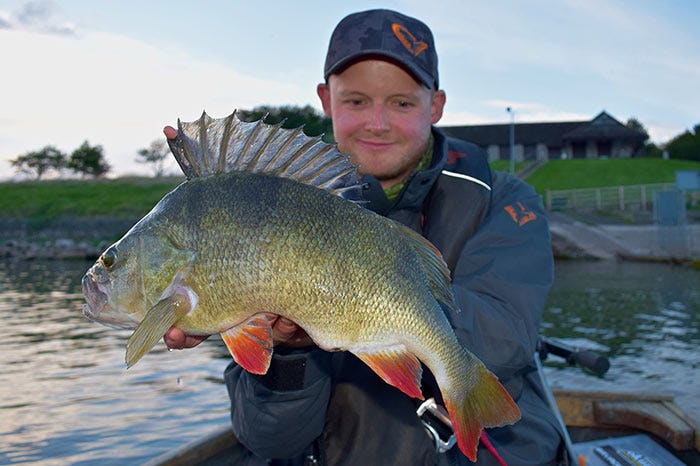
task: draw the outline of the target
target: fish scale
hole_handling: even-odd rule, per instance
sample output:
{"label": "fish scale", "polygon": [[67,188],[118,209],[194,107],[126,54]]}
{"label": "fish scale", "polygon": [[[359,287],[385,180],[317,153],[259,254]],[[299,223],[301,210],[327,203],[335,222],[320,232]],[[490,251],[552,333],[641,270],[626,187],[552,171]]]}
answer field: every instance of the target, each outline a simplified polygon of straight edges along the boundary
{"label": "fish scale", "polygon": [[105,251],[83,278],[83,291],[86,296],[85,315],[94,321],[135,329],[127,343],[126,362],[130,367],[152,348],[172,325],[193,336],[220,333],[235,361],[250,373],[266,373],[274,350],[270,322],[261,312],[280,314],[301,326],[321,349],[351,351],[384,380],[411,397],[421,398],[422,362],[435,376],[455,431],[458,447],[473,461],[482,428],[517,422],[520,412],[506,390],[475,356],[460,345],[443,310],[458,312],[449,281],[449,272],[436,249],[414,231],[361,207],[361,186],[349,158],[316,138],[308,138],[299,130],[283,130],[277,125],[241,122],[234,115],[216,120],[205,114],[198,120],[180,124],[176,137],[168,142],[187,179],[165,197],[121,239]]}

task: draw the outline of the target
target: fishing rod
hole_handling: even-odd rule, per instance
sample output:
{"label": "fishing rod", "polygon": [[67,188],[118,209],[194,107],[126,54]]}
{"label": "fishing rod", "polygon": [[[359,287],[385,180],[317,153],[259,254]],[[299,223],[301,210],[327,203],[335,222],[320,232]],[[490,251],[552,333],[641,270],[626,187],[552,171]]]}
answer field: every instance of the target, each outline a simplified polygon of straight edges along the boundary
{"label": "fishing rod", "polygon": [[552,390],[545,376],[542,364],[549,354],[564,358],[569,365],[582,367],[588,369],[598,376],[602,376],[606,373],[610,366],[608,358],[589,350],[582,350],[565,344],[557,340],[546,338],[540,335],[536,347],[537,351],[534,358],[540,380],[542,384],[547,401],[550,407],[561,427],[561,431],[564,441],[569,459],[569,464],[579,464],[574,455],[573,444],[562,416],[559,410]]}
{"label": "fishing rod", "polygon": [[546,359],[549,354],[555,355],[565,359],[568,364],[574,366],[579,366],[589,370],[598,376],[602,376],[607,372],[610,367],[610,363],[607,357],[586,349],[579,349],[565,344],[557,340],[540,337],[537,344],[537,350],[542,361]]}

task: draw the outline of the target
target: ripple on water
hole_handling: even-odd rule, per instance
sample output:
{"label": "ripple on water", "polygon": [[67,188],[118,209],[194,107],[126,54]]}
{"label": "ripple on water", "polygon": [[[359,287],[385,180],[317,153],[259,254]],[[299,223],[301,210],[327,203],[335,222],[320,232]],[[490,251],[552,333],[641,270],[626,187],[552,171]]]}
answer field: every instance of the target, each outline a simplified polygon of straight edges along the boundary
{"label": "ripple on water", "polygon": [[191,351],[168,353],[162,343],[127,372],[124,363],[125,344],[130,332],[111,329],[88,321],[82,314],[83,299],[80,290],[80,278],[90,264],[86,262],[18,263],[0,263],[0,315],[6,340],[0,357],[0,416],[0,464],[135,464],[175,447],[228,420],[228,399],[221,376],[228,360],[221,341],[213,338]]}
{"label": "ripple on water", "polygon": [[697,387],[700,383],[700,295],[697,285],[700,280],[700,273],[688,268],[661,264],[614,263],[603,261],[592,263],[557,263],[555,281],[544,316],[543,332],[548,336],[561,338],[571,342],[578,342],[577,346],[597,350],[596,345],[603,345],[609,349],[601,352],[609,357],[612,366],[602,379],[577,369],[548,362],[546,370],[551,383],[556,386],[571,388],[584,387],[609,391],[658,392],[676,396],[676,401],[700,423],[700,399],[697,395]]}
{"label": "ripple on water", "polygon": [[[85,465],[135,464],[179,446],[228,421],[228,399],[221,375],[230,358],[220,339],[212,338],[193,350],[168,352],[161,343],[128,372],[124,367],[124,351],[129,332],[110,329],[88,321],[83,317],[79,279],[90,264],[86,262],[40,262],[13,264],[0,262],[0,315],[6,341],[0,356],[0,464]],[[700,296],[697,272],[661,264],[633,264],[601,261],[557,263],[555,282],[543,320],[543,333],[573,346],[593,349],[609,356],[613,366],[602,379],[549,358],[545,370],[552,385],[558,387],[637,392],[655,391],[676,395],[678,403],[691,412],[700,413],[700,398],[696,395],[700,380],[700,337]]]}

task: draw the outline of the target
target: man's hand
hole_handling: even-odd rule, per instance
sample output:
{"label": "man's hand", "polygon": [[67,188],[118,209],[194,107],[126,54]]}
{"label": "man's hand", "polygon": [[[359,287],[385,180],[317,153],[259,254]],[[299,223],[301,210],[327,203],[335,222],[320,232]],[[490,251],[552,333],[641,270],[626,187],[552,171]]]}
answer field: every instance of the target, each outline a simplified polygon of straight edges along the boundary
{"label": "man's hand", "polygon": [[273,314],[265,314],[267,318],[274,322],[272,323],[273,335],[273,342],[275,346],[280,345],[288,347],[298,348],[313,345],[313,342],[306,332],[292,321],[286,318]]}
{"label": "man's hand", "polygon": [[203,341],[208,338],[208,336],[190,335],[185,334],[182,330],[176,327],[171,327],[164,336],[163,339],[169,349],[182,349],[191,348],[198,345]]}
{"label": "man's hand", "polygon": [[[273,333],[273,344],[298,348],[313,345],[313,342],[306,332],[292,321],[288,319],[275,314],[267,313],[262,314],[271,322]],[[164,341],[169,349],[183,349],[195,347],[208,338],[208,336],[190,335],[185,334],[182,330],[176,327],[171,327],[163,337]]]}

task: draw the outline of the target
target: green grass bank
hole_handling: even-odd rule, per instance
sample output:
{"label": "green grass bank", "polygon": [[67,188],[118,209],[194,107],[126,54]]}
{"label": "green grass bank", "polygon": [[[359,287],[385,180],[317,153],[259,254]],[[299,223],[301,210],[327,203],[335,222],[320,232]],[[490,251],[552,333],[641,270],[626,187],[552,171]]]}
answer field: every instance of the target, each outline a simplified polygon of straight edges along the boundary
{"label": "green grass bank", "polygon": [[[182,182],[183,178],[173,177],[169,178],[124,178],[100,180],[50,180],[0,183],[0,217],[29,219],[42,222],[67,217],[78,218],[92,217],[114,219],[138,219],[144,215],[168,192]],[[543,196],[548,189],[567,189],[657,183],[674,183],[676,170],[700,170],[700,162],[654,159],[627,159],[585,160],[550,160],[526,179]],[[496,169],[508,170],[508,161],[498,161],[493,164]],[[516,170],[525,165],[518,163]]]}
{"label": "green grass bank", "polygon": [[182,182],[184,178],[131,178],[125,178],[98,180],[53,180],[0,183],[0,217],[13,218],[23,218],[46,221],[66,217],[102,217],[114,219],[138,219],[144,215],[168,192]]}
{"label": "green grass bank", "polygon": [[654,158],[639,158],[637,159],[592,159],[556,160],[548,162],[529,176],[526,181],[534,187],[540,195],[544,195],[547,190],[559,190],[662,183],[675,183],[675,172],[679,170],[693,170],[700,171],[700,162],[681,160],[666,160]]}

